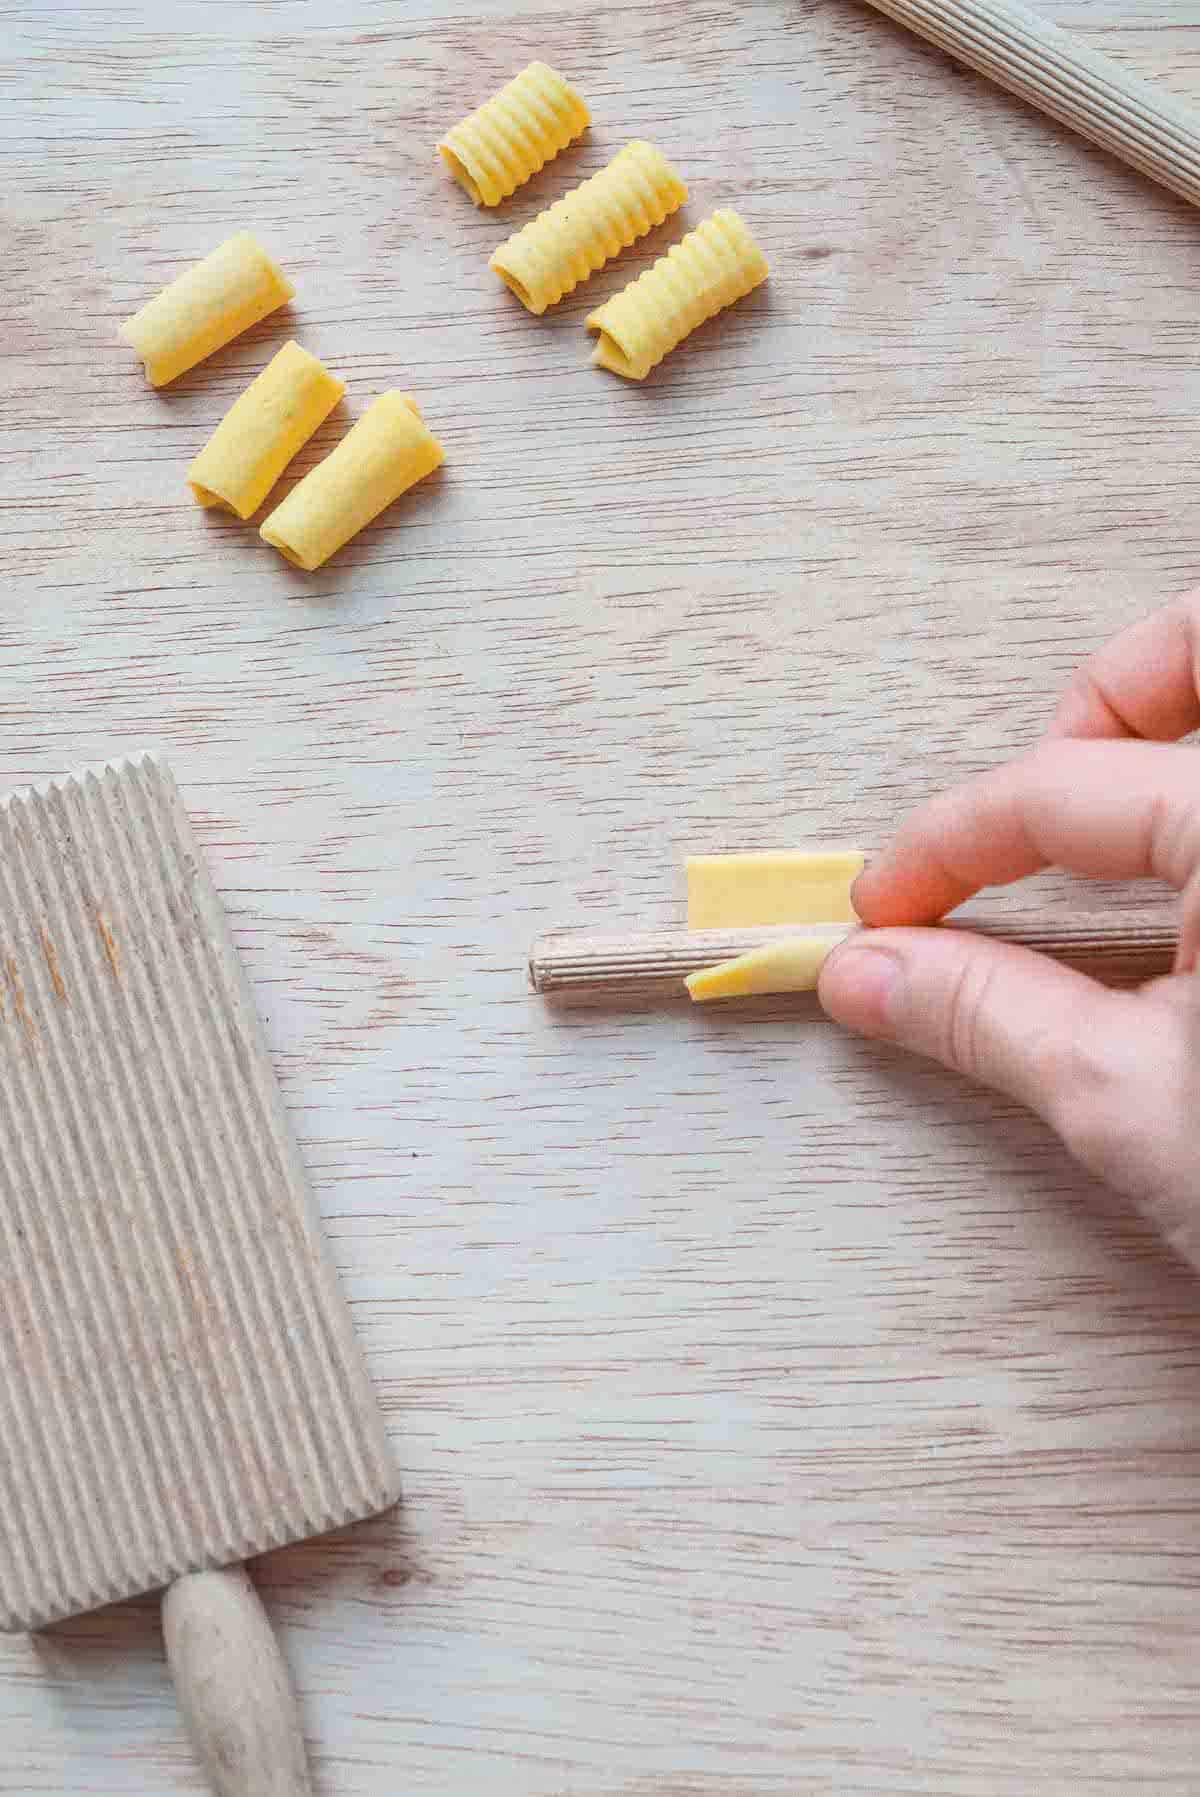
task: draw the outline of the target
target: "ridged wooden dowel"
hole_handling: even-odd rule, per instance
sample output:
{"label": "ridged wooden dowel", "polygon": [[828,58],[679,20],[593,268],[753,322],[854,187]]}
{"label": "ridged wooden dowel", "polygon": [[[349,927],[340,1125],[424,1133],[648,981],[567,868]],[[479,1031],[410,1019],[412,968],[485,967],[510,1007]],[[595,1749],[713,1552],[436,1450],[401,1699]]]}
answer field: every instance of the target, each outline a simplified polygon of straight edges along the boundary
{"label": "ridged wooden dowel", "polygon": [[[561,932],[546,934],[534,944],[528,965],[534,991],[559,1003],[576,1003],[683,997],[685,976],[779,938],[826,933],[810,925],[746,931],[668,931],[620,936]],[[1111,984],[1132,984],[1171,971],[1177,933],[1172,920],[1122,920],[1107,927],[1095,920],[1029,924],[986,919],[947,923],[944,928],[967,928],[1045,953]],[[831,926],[827,933],[837,940],[849,933],[844,926]]]}
{"label": "ridged wooden dowel", "polygon": [[1200,204],[1200,113],[1097,52],[1085,48],[1061,30],[1008,0],[869,0],[878,9],[1195,204]]}

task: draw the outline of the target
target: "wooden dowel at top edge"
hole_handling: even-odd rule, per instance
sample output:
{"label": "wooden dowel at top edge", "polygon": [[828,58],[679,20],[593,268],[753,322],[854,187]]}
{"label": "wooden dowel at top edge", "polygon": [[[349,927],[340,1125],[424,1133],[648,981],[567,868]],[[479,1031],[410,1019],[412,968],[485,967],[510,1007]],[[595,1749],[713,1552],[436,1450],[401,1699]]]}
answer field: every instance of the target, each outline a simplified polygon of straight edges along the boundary
{"label": "wooden dowel at top edge", "polygon": [[874,7],[1191,202],[1200,206],[1200,115],[1162,87],[1146,81],[1011,0],[869,0]]}
{"label": "wooden dowel at top edge", "polygon": [[[685,976],[775,940],[826,933],[835,941],[849,933],[846,926],[794,926],[732,931],[664,931],[624,935],[551,932],[537,939],[530,954],[529,973],[535,992],[564,1004],[685,995]],[[1178,935],[1173,919],[1119,919],[1109,926],[1090,918],[1032,924],[988,919],[953,920],[941,927],[967,930],[1039,951],[1113,985],[1136,984],[1171,970]]]}

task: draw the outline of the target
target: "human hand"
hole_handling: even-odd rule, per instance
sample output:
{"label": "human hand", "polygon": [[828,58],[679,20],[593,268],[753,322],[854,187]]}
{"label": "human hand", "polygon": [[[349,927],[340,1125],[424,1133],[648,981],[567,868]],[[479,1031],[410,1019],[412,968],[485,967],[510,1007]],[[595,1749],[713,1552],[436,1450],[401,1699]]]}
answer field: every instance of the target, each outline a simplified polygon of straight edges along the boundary
{"label": "human hand", "polygon": [[[1200,1266],[1200,784],[1200,751],[1173,741],[1200,725],[1200,598],[1197,592],[1136,624],[1098,652],[1076,675],[1042,744],[1027,756],[939,796],[916,812],[854,886],[854,904],[870,931],[853,936],[830,957],[822,972],[818,995],[830,1017],[869,1036],[894,1040],[1017,1098],[1045,1118],[1080,1163],[1140,1204],[1179,1251]],[[1132,992],[1112,991],[1035,953],[971,934],[914,927],[933,923],[985,885],[1006,883],[1051,866],[1106,879],[1158,875],[1183,895],[1175,971]]]}

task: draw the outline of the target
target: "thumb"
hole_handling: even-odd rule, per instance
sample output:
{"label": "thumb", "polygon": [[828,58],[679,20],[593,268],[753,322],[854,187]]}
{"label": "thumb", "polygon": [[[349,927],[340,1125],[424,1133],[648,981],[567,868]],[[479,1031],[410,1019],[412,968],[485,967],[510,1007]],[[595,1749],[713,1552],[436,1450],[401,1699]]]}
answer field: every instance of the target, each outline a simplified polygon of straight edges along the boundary
{"label": "thumb", "polygon": [[1134,993],[1111,991],[1032,952],[953,929],[866,929],[835,950],[822,970],[818,996],[832,1018],[864,1034],[896,1041],[1008,1094],[1042,1115],[1081,1164],[1136,1202],[1177,1251],[1200,1269],[1200,1142],[1193,1121],[1200,1110],[1200,1018],[1194,974],[1164,978]]}
{"label": "thumb", "polygon": [[1109,1034],[1126,999],[1099,986],[1085,976],[1029,951],[960,930],[935,928],[877,928],[856,933],[828,957],[817,988],[823,1008],[836,1021],[867,1036],[891,1040],[1014,1097],[1058,1127],[1082,1065],[1081,1047]]}

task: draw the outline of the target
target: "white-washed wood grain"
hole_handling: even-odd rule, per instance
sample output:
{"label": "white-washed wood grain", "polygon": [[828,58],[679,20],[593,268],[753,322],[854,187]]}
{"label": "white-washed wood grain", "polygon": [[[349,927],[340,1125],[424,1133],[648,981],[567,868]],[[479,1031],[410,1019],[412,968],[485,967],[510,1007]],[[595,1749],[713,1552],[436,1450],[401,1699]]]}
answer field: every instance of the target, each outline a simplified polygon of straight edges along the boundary
{"label": "white-washed wood grain", "polygon": [[[149,743],[169,752],[234,918],[407,1479],[403,1514],[273,1558],[258,1570],[297,1673],[323,1797],[762,1797],[941,1792],[969,1797],[1194,1792],[1200,1739],[1200,1291],[1021,1114],[937,1072],[843,1038],[804,1004],[556,1018],[523,989],[528,942],[550,925],[655,925],[680,913],[682,852],[819,837],[877,841],[912,799],[1027,742],[1077,656],[1200,569],[1200,221],[1194,213],[849,0],[535,1],[165,0],[93,7],[0,3],[0,773],[6,786]],[[349,381],[349,398],[300,460],[307,467],[386,385],[415,391],[448,464],[316,577],[299,575],[242,526],[191,505],[183,471],[230,400],[290,333]],[[0,1648],[0,1791],[138,1796],[199,1789],[170,1696],[149,1600]],[[537,322],[485,270],[492,245],[636,134],[662,144],[693,185],[687,212]],[[737,204],[769,252],[772,282],[633,387],[590,370],[582,317],[715,204]],[[151,392],[114,329],[166,277],[239,227],[258,231],[297,282],[299,301],[163,393]],[[593,102],[596,128],[496,214],[474,212],[431,156],[438,131],[536,54],[564,68]],[[1073,0],[1055,18],[1200,101],[1199,13],[1190,0]]]}

